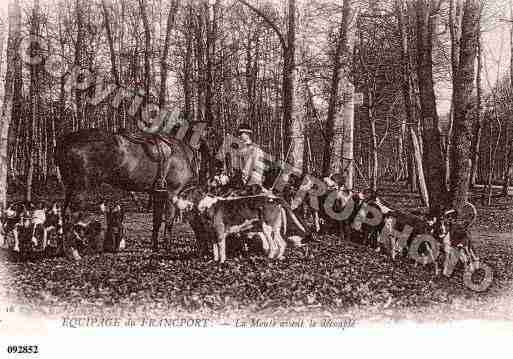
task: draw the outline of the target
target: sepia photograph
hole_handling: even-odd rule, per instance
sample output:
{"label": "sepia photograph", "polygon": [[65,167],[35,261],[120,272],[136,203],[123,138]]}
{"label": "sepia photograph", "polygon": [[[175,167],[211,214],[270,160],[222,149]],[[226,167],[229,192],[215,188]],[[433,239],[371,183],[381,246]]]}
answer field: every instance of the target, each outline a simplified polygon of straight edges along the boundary
{"label": "sepia photograph", "polygon": [[335,333],[340,337],[372,335],[362,328],[428,325],[435,329],[459,323],[505,323],[513,318],[513,0],[9,0],[0,2],[0,336],[5,336],[0,355],[46,357],[41,340],[14,340],[17,334],[53,335],[81,330],[148,333],[153,330],[183,333],[185,329],[240,332],[258,329],[268,333]]}

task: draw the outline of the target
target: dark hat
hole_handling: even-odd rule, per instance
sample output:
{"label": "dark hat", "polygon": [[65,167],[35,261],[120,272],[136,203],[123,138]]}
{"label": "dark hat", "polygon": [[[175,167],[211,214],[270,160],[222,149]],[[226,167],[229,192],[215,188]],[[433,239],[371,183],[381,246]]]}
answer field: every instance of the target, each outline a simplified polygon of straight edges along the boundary
{"label": "dark hat", "polygon": [[239,133],[246,133],[251,134],[253,132],[248,124],[241,124],[239,127]]}

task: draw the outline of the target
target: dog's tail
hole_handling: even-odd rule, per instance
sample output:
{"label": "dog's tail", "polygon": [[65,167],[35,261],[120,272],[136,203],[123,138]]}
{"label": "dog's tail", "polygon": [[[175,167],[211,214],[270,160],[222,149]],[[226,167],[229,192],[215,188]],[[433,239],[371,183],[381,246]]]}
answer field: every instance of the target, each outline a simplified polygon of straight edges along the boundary
{"label": "dog's tail", "polygon": [[280,209],[280,211],[282,219],[282,224],[281,228],[282,232],[282,237],[285,238],[286,238],[287,232],[287,217],[285,208],[281,206]]}
{"label": "dog's tail", "polygon": [[304,238],[305,242],[312,241],[313,239],[312,233],[302,219],[297,216],[294,212],[289,204],[283,199],[279,198],[282,209],[282,214],[284,211],[285,215],[286,221],[284,226],[286,231],[290,230],[290,226],[286,226],[289,223],[293,224],[296,230],[301,233],[299,234]]}

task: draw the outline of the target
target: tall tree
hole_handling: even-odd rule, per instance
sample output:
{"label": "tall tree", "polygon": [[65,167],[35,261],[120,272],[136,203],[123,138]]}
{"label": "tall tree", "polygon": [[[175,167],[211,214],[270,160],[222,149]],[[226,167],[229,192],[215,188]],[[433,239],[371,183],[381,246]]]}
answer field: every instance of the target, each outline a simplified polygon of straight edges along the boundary
{"label": "tall tree", "polygon": [[247,6],[260,16],[271,28],[275,32],[279,39],[283,56],[282,83],[282,117],[285,129],[285,145],[287,153],[290,153],[291,164],[300,170],[303,166],[304,144],[304,128],[298,115],[296,104],[295,96],[297,92],[296,89],[297,70],[295,61],[296,15],[296,0],[288,0],[287,7],[287,32],[285,37],[274,22],[260,10],[244,0],[237,0]]}
{"label": "tall tree", "polygon": [[[10,69],[13,83],[12,114],[11,122],[8,133],[8,147],[7,151],[9,164],[9,171],[12,181],[16,182],[17,167],[16,165],[18,158],[17,151],[21,136],[21,125],[23,121],[22,116],[23,92],[22,61],[19,55],[17,55],[12,59],[9,68],[9,56],[7,56],[7,60],[8,64],[7,68]],[[21,38],[17,37],[15,40],[15,46],[19,46]],[[9,78],[6,74],[4,82]],[[6,50],[9,51],[9,44]],[[11,5],[15,7],[20,5]]]}
{"label": "tall tree", "polygon": [[[503,181],[504,179],[502,194],[507,197],[511,178],[511,165],[513,153],[513,145],[509,139],[509,133],[510,121],[506,121],[505,139],[506,147],[506,152],[503,169]],[[510,2],[510,60],[510,83],[509,85],[510,93],[513,93],[513,3]],[[511,104],[510,107],[511,110]]]}
{"label": "tall tree", "polygon": [[478,42],[477,58],[476,91],[477,96],[476,101],[476,112],[475,110],[476,121],[474,122],[473,131],[471,153],[471,167],[470,188],[472,189],[476,182],[477,178],[478,166],[480,155],[480,147],[482,132],[482,89],[481,85],[482,63],[482,37],[480,32]]}
{"label": "tall tree", "polygon": [[287,135],[285,143],[286,147],[290,147],[291,163],[297,168],[303,168],[304,142],[304,127],[302,123],[302,118],[299,117],[298,105],[296,95],[298,90],[297,86],[298,72],[296,65],[295,55],[296,51],[296,0],[288,0],[287,29],[287,45],[284,51],[284,60],[282,88],[283,94],[282,104],[283,108],[283,119]]}
{"label": "tall tree", "polygon": [[[341,172],[342,160],[342,150],[344,135],[344,131],[343,116],[340,98],[340,86],[341,78],[350,72],[348,68],[344,69],[346,74],[343,73],[345,63],[343,59],[349,59],[347,37],[350,26],[354,26],[351,22],[353,16],[350,1],[344,1],[341,20],[331,56],[331,61],[332,65],[329,92],[328,108],[325,131],[326,135],[326,146],[323,152],[323,165],[322,172],[324,176],[334,173]],[[349,81],[343,81],[345,86]]]}
{"label": "tall tree", "polygon": [[144,39],[145,43],[144,52],[144,79],[143,81],[144,85],[143,108],[149,102],[150,96],[151,70],[150,63],[151,51],[152,53],[151,44],[151,30],[147,12],[145,0],[139,0],[140,14],[142,19],[144,31]]}
{"label": "tall tree", "polygon": [[[346,71],[342,79],[343,98],[343,114],[342,118],[343,124],[343,133],[344,135],[342,147],[342,167],[345,172],[345,186],[348,188],[353,188],[355,166],[354,161],[354,100],[355,88],[352,80],[350,77],[350,72]],[[345,54],[347,63],[352,63],[353,56],[356,39],[356,26],[349,23],[347,25]],[[350,18],[352,16],[355,20],[358,16],[357,9],[356,11],[349,0],[344,3],[344,7],[346,2]]]}
{"label": "tall tree", "polygon": [[[86,38],[85,40],[86,34],[84,14],[85,8],[82,0],[76,0],[75,5],[75,14],[77,30],[77,34],[75,44],[75,55],[74,64],[76,70],[81,69],[86,67]],[[76,127],[81,128],[84,123],[84,107],[85,103],[84,99],[85,93],[78,88],[75,89],[76,109]]]}
{"label": "tall tree", "polygon": [[192,69],[192,58],[193,48],[192,25],[192,7],[187,4],[184,24],[185,48],[186,46],[184,57],[182,69],[182,78],[184,97],[184,117],[189,120],[194,117],[193,108],[193,101],[192,76],[193,78]]}
{"label": "tall tree", "polygon": [[[412,164],[410,169],[412,183],[416,184],[418,179],[421,197],[423,204],[429,206],[429,199],[426,184],[418,136],[413,126],[416,122],[415,109],[415,103],[413,86],[410,74],[411,63],[410,59],[408,35],[408,17],[404,0],[396,0],[396,14],[399,34],[401,42],[401,56],[402,78],[402,92],[406,118],[410,128],[408,132],[410,136],[412,145],[413,153],[411,160]],[[415,172],[417,175],[415,179]]]}
{"label": "tall tree", "polygon": [[111,63],[111,72],[114,80],[117,85],[121,84],[116,63],[116,55],[114,46],[114,42],[112,32],[107,4],[106,0],[102,0],[102,6],[105,29],[109,46],[109,50]]}
{"label": "tall tree", "polygon": [[[27,138],[26,149],[27,166],[26,177],[26,188],[25,199],[30,202],[32,198],[32,194],[34,173],[34,169],[36,158],[36,147],[40,147],[40,137],[37,130],[39,120],[41,116],[40,105],[40,63],[30,64],[30,86],[29,90],[30,98],[30,125]],[[31,35],[35,37],[39,37],[40,21],[39,16],[39,0],[34,0],[33,9],[31,19]],[[33,54],[40,51],[36,42],[31,44]]]}
{"label": "tall tree", "polygon": [[471,99],[473,87],[475,62],[478,47],[479,33],[480,4],[479,0],[465,0],[463,12],[459,62],[458,70],[455,77],[454,100],[454,124],[453,141],[454,145],[451,164],[453,169],[451,179],[452,205],[457,209],[461,209],[467,200],[471,166],[470,160],[472,137],[472,126]]}
{"label": "tall tree", "polygon": [[4,96],[2,106],[2,111],[0,121],[0,207],[6,208],[7,186],[8,157],[7,157],[9,129],[13,112],[13,101],[15,77],[15,68],[18,64],[21,68],[21,60],[17,50],[21,40],[21,12],[19,0],[14,0],[9,3],[8,14],[8,32],[7,55],[7,62],[4,86]]}
{"label": "tall tree", "polygon": [[436,31],[436,19],[439,11],[440,1],[430,0],[417,0],[416,4],[417,32],[417,73],[419,86],[421,114],[422,118],[421,122],[422,128],[423,148],[429,148],[429,150],[423,151],[423,162],[426,175],[429,197],[430,207],[435,208],[440,208],[445,206],[447,201],[445,181],[445,168],[442,151],[442,147],[438,117],[435,98],[433,75],[433,42]]}
{"label": "tall tree", "polygon": [[171,38],[171,33],[174,26],[176,13],[177,13],[179,2],[178,0],[174,0],[172,3],[168,13],[164,46],[162,51],[162,55],[160,61],[160,80],[159,103],[159,108],[162,109],[166,106],[166,93],[168,73],[168,66],[167,59],[169,51]]}
{"label": "tall tree", "polygon": [[452,136],[454,124],[454,93],[456,74],[458,70],[459,62],[460,45],[461,35],[462,4],[462,0],[449,0],[449,24],[451,47],[450,55],[451,57],[451,64],[452,86],[453,90],[452,95],[451,107],[449,119],[450,124],[445,143],[446,180],[446,184],[450,187],[450,173],[451,169],[450,164],[452,141]]}

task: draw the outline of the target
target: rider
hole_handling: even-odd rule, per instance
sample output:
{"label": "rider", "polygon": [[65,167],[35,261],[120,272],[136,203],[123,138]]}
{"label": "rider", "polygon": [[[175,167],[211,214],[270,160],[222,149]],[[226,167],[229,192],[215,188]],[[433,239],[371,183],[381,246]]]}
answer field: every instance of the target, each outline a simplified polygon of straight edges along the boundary
{"label": "rider", "polygon": [[264,153],[259,146],[254,143],[251,138],[252,131],[248,124],[242,124],[239,128],[239,137],[241,141],[241,145],[238,151],[238,159],[239,169],[241,170],[244,184],[247,186],[255,185],[262,186],[264,165]]}

